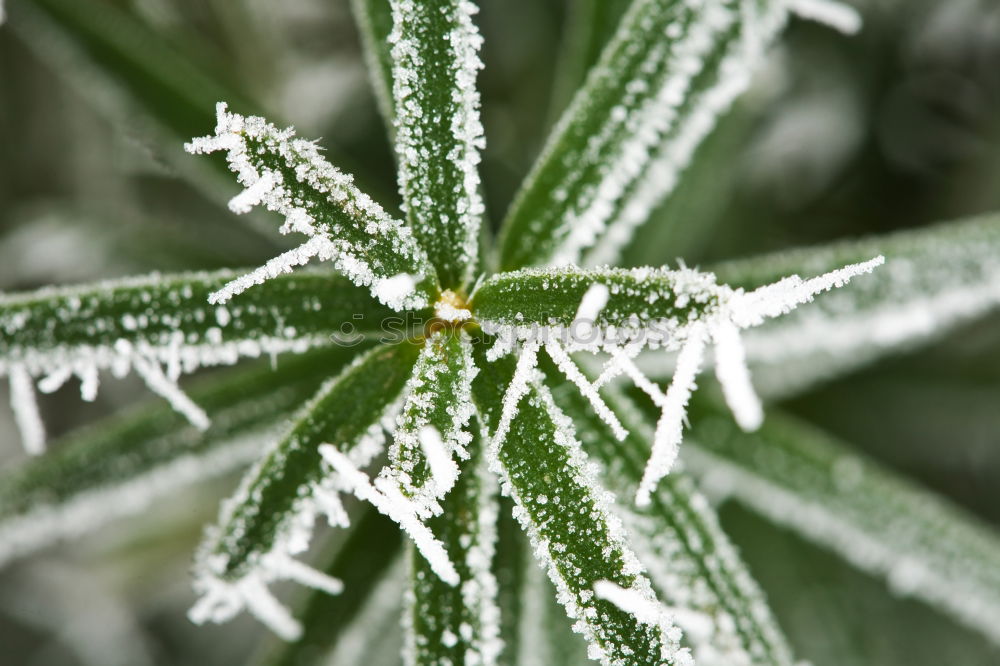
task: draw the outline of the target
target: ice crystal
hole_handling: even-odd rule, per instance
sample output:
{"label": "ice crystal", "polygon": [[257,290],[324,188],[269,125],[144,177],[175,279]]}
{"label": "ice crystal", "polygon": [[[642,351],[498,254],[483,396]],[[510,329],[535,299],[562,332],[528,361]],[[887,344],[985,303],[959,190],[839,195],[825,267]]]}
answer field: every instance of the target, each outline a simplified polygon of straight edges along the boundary
{"label": "ice crystal", "polygon": [[460,581],[457,573],[443,545],[419,518],[419,508],[390,484],[380,484],[381,488],[374,486],[366,475],[358,469],[350,459],[331,445],[322,445],[320,451],[324,458],[341,477],[349,489],[362,500],[370,502],[379,511],[398,523],[409,535],[420,552],[427,560],[437,575],[449,585],[457,585]]}

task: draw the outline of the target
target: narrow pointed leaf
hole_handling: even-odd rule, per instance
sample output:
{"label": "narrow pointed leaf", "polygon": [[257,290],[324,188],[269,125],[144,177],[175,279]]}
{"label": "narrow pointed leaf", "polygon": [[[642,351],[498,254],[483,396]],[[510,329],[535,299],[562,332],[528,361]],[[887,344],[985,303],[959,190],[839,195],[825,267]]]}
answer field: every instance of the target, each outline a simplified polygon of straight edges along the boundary
{"label": "narrow pointed leaf", "polygon": [[225,202],[227,179],[221,167],[192,162],[183,152],[180,143],[211,122],[213,105],[220,99],[228,99],[243,110],[256,110],[241,92],[222,82],[223,77],[165,38],[163,34],[112,3],[77,0],[40,0],[17,3],[8,27],[43,62],[88,103],[118,126],[128,127],[131,138],[141,142],[144,150],[152,153],[194,187],[219,203]]}
{"label": "narrow pointed leaf", "polygon": [[[510,270],[528,265],[579,263],[581,252],[609,233],[626,239],[637,222],[644,221],[652,205],[669,191],[694,150],[735,97],[743,91],[765,48],[784,22],[786,11],[781,2],[745,3],[736,1],[697,3],[652,0],[634,1],[598,62],[560,120],[509,211],[502,230],[501,269]],[[759,9],[751,14],[740,10],[746,4]]]}
{"label": "narrow pointed leaf", "polygon": [[480,181],[477,169],[484,142],[479,113],[479,97],[475,79],[482,65],[478,54],[482,39],[471,18],[479,9],[470,0],[392,0],[393,29],[390,37],[399,186],[409,222],[437,270],[440,283],[447,288],[458,288],[470,282],[476,265],[483,204],[478,190]]}
{"label": "narrow pointed leaf", "polygon": [[[696,663],[720,658],[722,663],[743,663],[764,666],[792,665],[793,661],[788,644],[765,602],[764,596],[720,526],[715,513],[684,471],[676,469],[659,483],[649,506],[640,508],[630,502],[641,479],[653,437],[652,426],[621,390],[611,385],[603,391],[604,398],[626,426],[630,435],[620,442],[575,388],[564,383],[552,389],[557,402],[573,419],[585,449],[601,466],[603,480],[623,500],[614,507],[625,522],[640,560],[649,567],[650,578],[667,605],[680,609],[678,620],[693,651]],[[559,377],[555,368],[545,368],[550,379]]]}
{"label": "narrow pointed leaf", "polygon": [[213,420],[209,429],[201,433],[166,405],[144,406],[57,441],[54,451],[0,476],[0,564],[61,540],[80,536],[115,519],[144,511],[154,501],[186,484],[221,475],[248,464],[261,452],[283,418],[314,393],[325,378],[350,359],[355,349],[332,348],[283,359],[277,368],[263,367],[232,372],[227,378],[202,382],[192,390],[192,397],[204,407]]}
{"label": "narrow pointed leaf", "polygon": [[180,374],[205,366],[235,363],[240,358],[304,350],[333,343],[352,345],[377,331],[392,311],[374,304],[366,292],[328,272],[309,272],[277,278],[268,285],[226,305],[209,305],[208,296],[235,276],[231,271],[136,278],[68,288],[51,288],[0,297],[0,376],[40,378],[39,387],[51,392],[74,375],[80,378],[82,396],[92,400],[97,391],[100,371],[109,370],[118,377],[134,368],[154,391],[162,395],[200,427],[208,427],[203,410],[175,386]]}
{"label": "narrow pointed leaf", "polygon": [[390,463],[381,474],[382,478],[392,479],[402,493],[422,507],[431,510],[456,482],[459,471],[455,458],[468,458],[466,447],[471,438],[468,423],[474,409],[471,398],[471,384],[476,373],[470,341],[460,332],[440,330],[427,338],[406,389],[406,399],[397,422],[392,445],[389,452]]}
{"label": "narrow pointed leaf", "polygon": [[91,362],[107,368],[123,340],[131,347],[147,350],[165,364],[174,353],[186,367],[234,362],[240,356],[258,356],[337,342],[354,343],[379,332],[385,319],[397,316],[394,312],[373,302],[367,291],[328,271],[308,271],[276,278],[224,305],[210,305],[209,296],[240,274],[227,270],[210,273],[159,275],[0,295],[0,370],[22,363],[35,374],[53,371],[59,365],[75,365]]}
{"label": "narrow pointed leaf", "polygon": [[886,256],[886,266],[848,288],[823,295],[807,310],[797,311],[746,334],[745,345],[761,391],[778,397],[805,389],[816,381],[843,374],[888,355],[909,349],[941,336],[960,324],[994,310],[1000,298],[1000,215],[989,215],[858,240],[783,252],[722,264],[714,268],[721,279],[736,285],[750,287],[763,284],[788,271],[811,273],[863,256],[875,249]]}
{"label": "narrow pointed leaf", "polygon": [[630,344],[642,347],[666,347],[674,349],[695,334],[694,327],[706,328],[714,337],[724,327],[748,328],[759,325],[766,319],[782,315],[824,291],[844,285],[854,277],[870,272],[884,261],[881,256],[867,261],[843,267],[808,280],[792,275],[750,292],[716,283],[716,275],[685,268],[677,270],[647,267],[630,269],[558,267],[549,269],[531,268],[494,275],[483,282],[473,295],[473,311],[487,332],[501,337],[542,342],[552,339],[560,340],[574,349],[599,349]]}
{"label": "narrow pointed leaf", "polygon": [[[196,621],[228,619],[245,605],[268,622],[270,604],[261,600],[258,586],[251,592],[246,581],[265,583],[284,576],[290,557],[306,549],[316,515],[325,513],[332,523],[343,522],[335,485],[331,486],[318,446],[330,442],[359,465],[367,464],[381,450],[383,435],[381,420],[400,393],[417,357],[418,346],[406,342],[392,346],[380,346],[362,355],[336,377],[326,383],[300,413],[287,432],[246,475],[234,496],[223,505],[218,526],[209,532],[198,556],[196,589],[206,595],[191,612]],[[297,628],[287,617],[271,624],[280,634],[296,638]]]}
{"label": "narrow pointed leaf", "polygon": [[389,131],[394,131],[394,107],[392,73],[393,64],[390,49],[389,38],[393,25],[390,0],[351,0],[351,6],[362,44],[363,53],[371,85],[378,108]]}
{"label": "narrow pointed leaf", "polygon": [[386,577],[401,555],[402,535],[397,525],[370,506],[362,505],[361,516],[352,522],[349,535],[344,543],[338,545],[324,570],[327,575],[350,583],[340,595],[332,596],[320,590],[311,590],[299,614],[304,629],[301,638],[294,642],[277,644],[261,663],[271,666],[311,666],[322,662],[322,657],[330,652],[339,642],[354,620],[359,618],[365,605],[370,602],[381,580]]}
{"label": "narrow pointed leaf", "polygon": [[185,149],[195,154],[225,151],[229,166],[246,189],[230,201],[229,208],[237,213],[246,213],[259,204],[286,217],[281,232],[296,231],[310,238],[303,245],[276,258],[215,296],[215,300],[223,302],[249,288],[317,257],[328,260],[360,286],[369,286],[374,296],[394,309],[427,307],[434,300],[437,284],[433,268],[408,226],[390,216],[386,211],[353,183],[353,178],[337,169],[324,159],[314,142],[296,138],[293,128],[280,130],[259,116],[245,117],[228,111],[226,103],[217,104],[217,121],[214,135],[194,139]]}
{"label": "narrow pointed leaf", "polygon": [[[502,661],[509,664],[512,660],[512,655],[520,654],[521,619],[524,615],[524,609],[522,589],[527,579],[527,567],[537,566],[530,552],[527,537],[514,517],[514,504],[508,496],[501,495],[499,499],[499,511],[497,525],[497,543],[493,566],[494,576],[498,585],[498,603],[500,610],[500,635],[503,642]],[[484,432],[484,439],[488,440]]]}
{"label": "narrow pointed leaf", "polygon": [[446,585],[431,568],[425,559],[411,550],[411,586],[405,623],[407,629],[406,650],[411,664],[477,664],[483,666],[495,665],[502,646],[499,637],[499,610],[497,604],[497,584],[491,569],[495,550],[497,510],[496,480],[486,469],[484,443],[477,433],[468,447],[470,456],[463,464],[462,474],[455,486],[441,502],[443,513],[428,520],[429,527],[445,545],[460,577],[458,586]]}
{"label": "narrow pointed leaf", "polygon": [[[625,539],[621,524],[610,512],[608,494],[596,483],[596,473],[577,443],[571,424],[553,403],[546,387],[532,381],[504,440],[491,442],[491,462],[500,474],[503,492],[515,500],[515,515],[531,538],[535,555],[544,564],[577,631],[587,638],[591,657],[612,665],[686,663],[686,653],[678,653],[680,630],[665,623],[645,624],[614,604],[594,597],[594,584],[604,580],[651,595],[649,582],[642,574],[642,568]],[[499,427],[505,387],[514,379],[514,364],[510,358],[483,366],[474,384],[474,399],[491,433]]]}
{"label": "narrow pointed leaf", "polygon": [[710,479],[713,487],[769,519],[834,552],[862,570],[886,579],[893,592],[925,601],[1000,645],[1000,538],[994,530],[938,496],[861,455],[829,435],[790,416],[772,412],[758,433],[747,434],[733,427],[717,406],[705,401],[692,414],[694,442],[684,455],[694,473]]}
{"label": "narrow pointed leaf", "polygon": [[[686,269],[676,271],[650,268],[585,270],[572,267],[545,269],[525,269],[494,275],[483,282],[473,295],[472,307],[476,317],[490,333],[515,329],[550,329],[552,333],[564,333],[571,336],[572,341],[583,346],[600,344],[599,331],[612,326],[620,330],[618,341],[624,343],[637,336],[643,336],[649,344],[679,331],[687,324],[720,313],[731,290],[716,283],[713,275]],[[606,300],[592,312],[581,312],[581,306],[587,293],[596,285],[605,287]],[[589,330],[581,328],[584,323],[595,329],[587,340]]]}

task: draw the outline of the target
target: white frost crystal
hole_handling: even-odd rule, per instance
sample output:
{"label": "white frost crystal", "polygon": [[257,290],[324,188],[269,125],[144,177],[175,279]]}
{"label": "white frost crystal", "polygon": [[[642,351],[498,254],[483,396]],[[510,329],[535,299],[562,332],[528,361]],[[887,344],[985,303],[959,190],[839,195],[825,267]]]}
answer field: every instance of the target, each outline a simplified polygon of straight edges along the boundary
{"label": "white frost crystal", "polygon": [[320,451],[324,458],[339,475],[350,490],[361,500],[370,502],[379,511],[398,523],[409,535],[420,552],[426,559],[435,573],[445,582],[450,585],[457,585],[460,580],[444,546],[418,517],[419,508],[390,484],[379,484],[383,487],[374,487],[365,473],[360,471],[348,457],[330,445],[321,445]]}
{"label": "white frost crystal", "polygon": [[10,402],[15,416],[15,420],[21,433],[24,448],[29,454],[38,455],[45,451],[45,429],[39,412],[31,376],[23,366],[16,365],[9,368]]}

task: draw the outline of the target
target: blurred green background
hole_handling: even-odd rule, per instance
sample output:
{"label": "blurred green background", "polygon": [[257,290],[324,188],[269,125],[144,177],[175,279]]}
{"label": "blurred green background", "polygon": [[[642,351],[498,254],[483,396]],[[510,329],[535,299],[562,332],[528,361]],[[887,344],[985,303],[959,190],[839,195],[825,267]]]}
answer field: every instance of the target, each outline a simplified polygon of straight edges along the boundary
{"label": "blurred green background", "polygon": [[[391,150],[371,92],[347,0],[7,0],[10,22],[0,27],[0,289],[9,291],[137,273],[258,264],[288,244],[267,214],[236,218],[223,205],[239,188],[214,162],[184,156],[180,143],[191,136],[212,132],[215,100],[228,99],[239,112],[259,111],[321,141],[329,157],[386,206],[398,207]],[[753,87],[702,148],[680,187],[628,249],[628,263],[706,265],[719,259],[926,224],[1000,208],[1000,4],[993,0],[858,0],[866,25],[855,38],[795,20]],[[0,665],[242,664],[269,640],[264,629],[245,617],[222,627],[194,628],[183,617],[192,600],[187,569],[202,526],[212,519],[235,477],[190,489],[154,510],[0,572]],[[1000,516],[1000,316],[964,327],[931,347],[889,360],[793,399],[786,406],[997,525]],[[919,602],[894,599],[882,583],[736,507],[723,506],[723,521],[765,589],[800,656],[816,665],[998,665],[1000,651]],[[623,3],[619,0],[480,0],[485,69],[480,78],[487,143],[482,170],[488,211],[495,226]],[[144,393],[130,380],[106,380],[96,404],[82,403],[70,388],[44,400],[43,411],[53,436],[112,412]],[[0,465],[15,466],[23,458],[9,412],[0,408]],[[600,22],[588,33],[567,30],[592,1]]]}

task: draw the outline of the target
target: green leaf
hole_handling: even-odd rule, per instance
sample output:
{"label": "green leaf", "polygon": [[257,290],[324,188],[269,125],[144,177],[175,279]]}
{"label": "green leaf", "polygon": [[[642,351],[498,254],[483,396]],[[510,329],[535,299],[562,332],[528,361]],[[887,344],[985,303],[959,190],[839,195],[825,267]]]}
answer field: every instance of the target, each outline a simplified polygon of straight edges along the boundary
{"label": "green leaf", "polygon": [[222,302],[248,288],[317,256],[331,262],[360,286],[370,286],[374,296],[394,309],[426,307],[436,299],[437,284],[433,268],[408,226],[390,216],[374,201],[355,186],[352,177],[338,170],[323,158],[314,142],[295,138],[294,129],[280,130],[260,117],[247,117],[228,112],[226,103],[218,103],[215,135],[193,139],[185,148],[195,154],[225,151],[228,163],[246,189],[230,201],[229,208],[243,214],[259,204],[286,217],[281,232],[296,231],[310,237],[302,246],[278,256],[215,297]]}
{"label": "green leaf", "polygon": [[781,252],[713,266],[720,279],[737,286],[754,287],[787,273],[815,274],[875,252],[886,255],[885,267],[841,290],[824,295],[811,306],[744,334],[747,356],[755,367],[754,379],[761,392],[776,397],[796,393],[819,381],[848,372],[891,354],[903,352],[947,333],[958,325],[992,311],[1000,298],[1000,216],[993,214],[885,235]]}
{"label": "green leaf", "polygon": [[213,106],[220,99],[232,100],[239,108],[250,111],[257,108],[238,91],[221,82],[223,77],[192,58],[190,49],[182,49],[133,15],[122,10],[112,3],[83,0],[38,0],[33,2],[18,2],[12,9],[9,27],[33,53],[88,103],[119,127],[124,127],[130,136],[194,187],[216,202],[225,202],[228,180],[219,165],[200,165],[190,160],[181,150],[181,142],[211,123]]}
{"label": "green leaf", "polygon": [[394,132],[394,108],[392,70],[392,58],[390,52],[389,38],[393,25],[390,0],[351,0],[351,6],[360,37],[365,61],[375,99],[388,131]]}
{"label": "green leaf", "polygon": [[767,518],[832,551],[864,571],[886,578],[894,593],[923,600],[1000,645],[1000,540],[994,530],[947,501],[859,454],[826,433],[774,409],[756,434],[738,431],[715,403],[701,402],[692,408],[692,441],[683,454],[692,471],[706,480],[716,492],[723,493]]}
{"label": "green leaf", "polygon": [[209,429],[201,433],[170,408],[162,405],[143,406],[59,440],[51,454],[32,460],[0,477],[0,564],[58,541],[84,534],[120,517],[141,512],[154,501],[186,484],[217,476],[248,464],[259,455],[281,419],[310,397],[328,374],[347,362],[356,350],[348,348],[330,348],[284,359],[275,370],[267,366],[230,372],[226,378],[200,382],[190,393],[213,419]]}
{"label": "green leaf", "polygon": [[97,393],[100,371],[109,369],[118,377],[133,368],[150,387],[201,428],[208,428],[208,418],[204,411],[175,385],[180,374],[205,366],[235,363],[240,358],[303,350],[336,343],[352,346],[391,322],[401,322],[390,310],[373,304],[367,294],[340,277],[324,272],[306,272],[293,276],[283,276],[225,306],[209,305],[209,296],[229,282],[236,274],[225,271],[213,273],[185,273],[168,276],[155,275],[67,288],[51,288],[0,297],[0,376],[9,375],[16,399],[12,400],[28,451],[37,452],[44,446],[44,431],[34,409],[33,378],[42,377],[38,387],[49,393],[75,375],[81,379],[81,395],[91,401]]}
{"label": "green leaf", "polygon": [[748,85],[752,71],[761,59],[763,49],[785,21],[785,9],[779,2],[756,3],[756,12],[741,15],[741,9],[750,4],[736,1],[701,3],[655,0],[635,0],[625,15],[615,35],[557,125],[507,215],[501,234],[501,269],[509,270],[528,265],[579,263],[581,253],[603,236],[615,247],[627,241],[632,230],[673,187],[678,176],[718,117]]}
{"label": "green leaf", "polygon": [[290,558],[306,548],[316,514],[325,513],[333,525],[347,521],[319,450],[320,443],[331,443],[360,466],[366,464],[380,451],[384,436],[381,421],[401,391],[417,357],[419,346],[406,342],[392,346],[379,346],[358,358],[336,377],[326,383],[300,413],[284,437],[277,441],[245,476],[234,496],[224,504],[217,529],[210,531],[198,555],[196,589],[205,595],[191,612],[196,621],[228,619],[245,605],[282,636],[296,638],[299,626],[282,610],[273,610],[275,602],[261,586],[277,577],[289,577],[325,590],[337,587],[329,581],[317,580],[311,575],[297,575],[306,566]]}
{"label": "green leaf", "polygon": [[474,409],[471,397],[471,384],[476,373],[470,341],[460,331],[452,332],[445,329],[435,332],[427,338],[406,388],[406,399],[395,428],[394,440],[389,452],[390,463],[379,476],[395,484],[402,493],[423,509],[437,514],[437,501],[451,490],[459,474],[458,466],[454,461],[454,457],[468,458],[466,447],[471,437],[467,426]]}
{"label": "green leaf", "polygon": [[304,631],[298,640],[288,643],[283,642],[273,648],[263,663],[269,666],[304,666],[318,663],[322,655],[326,655],[345,635],[353,621],[361,616],[364,606],[371,601],[379,583],[389,572],[400,556],[402,537],[397,525],[370,506],[362,505],[362,515],[352,522],[347,540],[335,548],[323,572],[334,578],[350,582],[341,594],[333,596],[318,590],[311,591],[299,614]]}
{"label": "green leaf", "polygon": [[[473,313],[489,333],[502,328],[546,327],[569,330],[580,344],[597,342],[596,338],[586,339],[576,323],[580,318],[598,329],[620,327],[623,340],[634,334],[665,336],[689,323],[720,312],[729,290],[717,284],[711,274],[685,269],[676,271],[650,268],[586,270],[572,267],[546,269],[531,268],[494,275],[484,281],[472,296]],[[581,305],[594,286],[605,294],[604,305],[591,308]]]}
{"label": "green leaf", "polygon": [[[653,427],[623,392],[613,385],[603,390],[603,397],[630,433],[620,442],[574,386],[556,380],[560,372],[549,364],[545,369],[558,405],[572,418],[585,450],[602,468],[602,478],[622,501],[615,505],[616,513],[623,519],[641,561],[649,568],[649,577],[667,605],[681,610],[677,620],[693,648],[696,663],[725,654],[721,663],[744,663],[765,666],[791,665],[793,660],[786,640],[771,613],[759,588],[720,526],[715,513],[684,471],[676,469],[659,483],[648,507],[636,507],[631,501],[640,482],[653,438]],[[696,631],[689,631],[683,620],[694,617]]]}
{"label": "green leaf", "polygon": [[[490,464],[501,477],[503,492],[515,500],[515,515],[531,538],[535,554],[547,569],[568,615],[576,620],[575,629],[586,637],[592,657],[614,665],[685,663],[685,653],[678,653],[680,632],[663,620],[647,625],[613,603],[595,597],[594,585],[604,580],[638,592],[652,604],[649,582],[641,573],[641,566],[626,542],[620,521],[611,514],[607,493],[600,488],[574,434],[572,424],[555,405],[546,387],[530,380],[505,439],[489,443]],[[510,358],[487,364],[483,362],[484,349],[476,347],[481,370],[474,383],[473,397],[490,432],[497,432],[505,400],[504,389],[515,379],[514,363]]]}
{"label": "green leaf", "polygon": [[428,519],[427,523],[434,535],[443,542],[458,572],[460,583],[454,586],[444,583],[424,558],[411,551],[411,592],[404,622],[407,628],[406,651],[415,664],[495,664],[503,644],[499,639],[500,621],[497,603],[497,584],[491,569],[495,549],[497,510],[495,478],[486,469],[484,443],[478,433],[478,424],[473,424],[476,433],[468,447],[469,458],[463,463],[462,473],[453,489],[441,500],[442,514]]}
{"label": "green leaf", "polygon": [[106,368],[124,344],[137,352],[148,353],[166,364],[174,354],[187,367],[234,362],[238,357],[305,349],[337,340],[349,345],[378,333],[386,320],[399,317],[392,311],[373,302],[367,292],[329,271],[308,271],[277,277],[225,305],[211,305],[208,298],[238,276],[238,272],[228,270],[209,273],[199,272],[148,276],[69,287],[47,288],[35,291],[0,295],[0,372],[18,363],[27,366],[33,375],[52,371],[61,366],[75,366],[89,362]]}
{"label": "green leaf", "polygon": [[[513,661],[512,656],[520,653],[521,620],[524,616],[522,589],[525,584],[528,566],[536,566],[530,551],[527,538],[514,516],[514,504],[508,496],[502,494],[499,500],[499,510],[496,530],[497,534],[496,552],[493,563],[494,576],[498,585],[498,605],[500,609],[500,633],[503,644],[502,662],[507,663]],[[485,432],[483,437],[488,442]]]}
{"label": "green leaf", "polygon": [[475,78],[482,65],[478,54],[482,39],[471,18],[479,10],[470,0],[391,0],[393,28],[390,38],[399,186],[409,222],[437,270],[439,282],[445,287],[459,289],[470,282],[478,259],[478,236],[484,207],[478,190],[480,181],[477,169],[484,140],[479,115],[479,98]]}

